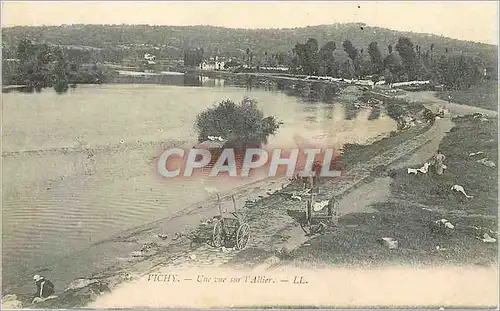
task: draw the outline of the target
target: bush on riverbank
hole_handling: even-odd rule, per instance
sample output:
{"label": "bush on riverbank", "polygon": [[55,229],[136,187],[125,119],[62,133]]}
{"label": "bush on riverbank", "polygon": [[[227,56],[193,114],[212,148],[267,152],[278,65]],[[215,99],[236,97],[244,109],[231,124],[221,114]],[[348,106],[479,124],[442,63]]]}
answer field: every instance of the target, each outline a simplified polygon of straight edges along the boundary
{"label": "bush on riverbank", "polygon": [[195,127],[198,133],[198,141],[202,142],[208,139],[209,136],[219,136],[225,140],[228,147],[243,149],[251,146],[258,147],[267,142],[268,137],[275,134],[282,123],[273,116],[264,117],[263,112],[258,108],[255,100],[245,97],[239,104],[235,104],[233,101],[229,100],[222,101],[216,106],[207,109],[198,115],[195,122]]}
{"label": "bush on riverbank", "polygon": [[20,42],[18,46],[17,53],[18,59],[3,62],[7,69],[2,74],[4,85],[25,85],[24,91],[31,92],[35,91],[39,92],[44,88],[53,87],[57,93],[63,93],[67,91],[69,86],[74,87],[78,84],[100,84],[106,82],[108,77],[115,74],[115,71],[98,64],[85,64],[79,63],[77,59],[69,59],[62,49],[56,46],[51,46],[44,44],[35,43],[25,39]]}
{"label": "bush on riverbank", "polygon": [[362,97],[362,101],[375,108],[384,108],[388,116],[390,117],[398,123],[398,130],[406,129],[408,126],[408,119],[421,119],[423,122],[423,117],[424,107],[422,103],[416,102],[409,102],[399,98],[370,91],[366,91]]}

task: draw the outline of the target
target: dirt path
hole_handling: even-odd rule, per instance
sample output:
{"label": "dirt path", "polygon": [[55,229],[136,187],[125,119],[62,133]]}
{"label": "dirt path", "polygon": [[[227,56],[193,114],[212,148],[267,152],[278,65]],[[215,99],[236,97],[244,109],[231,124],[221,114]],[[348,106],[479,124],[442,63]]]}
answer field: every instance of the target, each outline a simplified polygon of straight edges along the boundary
{"label": "dirt path", "polygon": [[420,91],[418,92],[408,92],[404,95],[402,97],[410,101],[419,102],[432,103],[437,104],[447,109],[449,109],[453,116],[460,115],[464,115],[476,113],[481,113],[491,117],[495,117],[498,115],[497,111],[494,111],[472,106],[458,104],[456,103],[448,103],[447,101],[440,99],[436,97],[436,92],[430,91]]}

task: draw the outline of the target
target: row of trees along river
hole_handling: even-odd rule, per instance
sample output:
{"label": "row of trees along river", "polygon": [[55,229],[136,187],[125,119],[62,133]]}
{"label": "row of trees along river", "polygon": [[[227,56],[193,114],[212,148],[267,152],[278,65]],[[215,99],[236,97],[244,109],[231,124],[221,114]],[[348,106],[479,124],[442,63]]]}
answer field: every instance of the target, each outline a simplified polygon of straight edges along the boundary
{"label": "row of trees along river", "polygon": [[[335,42],[329,41],[320,47],[316,39],[310,38],[304,43],[298,43],[288,52],[265,55],[268,65],[286,65],[292,74],[300,74],[326,76],[341,78],[360,78],[370,76],[372,80],[384,79],[388,83],[400,81],[421,80],[430,80],[437,84],[443,84],[447,89],[460,90],[466,89],[488,77],[485,73],[486,65],[479,56],[448,50],[448,48],[435,49],[433,43],[425,51],[421,46],[413,44],[408,37],[400,37],[394,45],[388,44],[388,53],[384,58],[376,41],[372,41],[366,48],[355,47],[349,39],[342,42],[342,47],[338,49]],[[20,41],[17,48],[17,57],[19,61],[14,70],[4,67],[3,77],[4,85],[13,84],[26,85],[28,90],[40,90],[45,87],[54,87],[57,92],[64,93],[71,85],[92,83],[105,83],[108,76],[115,72],[93,63],[84,63],[77,57],[70,58],[68,53],[59,46],[33,42],[25,39]],[[184,61],[186,66],[191,67],[199,65],[204,58],[204,49],[184,50]],[[228,63],[232,66],[252,63],[253,53],[248,47],[242,62],[234,61]]]}
{"label": "row of trees along river", "polygon": [[460,52],[451,52],[446,48],[442,51],[437,51],[432,44],[429,49],[423,50],[421,46],[413,44],[408,37],[400,37],[395,45],[388,45],[389,54],[383,58],[377,42],[371,42],[366,50],[355,48],[350,40],[345,40],[342,44],[343,53],[338,53],[336,43],[331,41],[327,42],[320,48],[316,39],[311,38],[304,43],[297,43],[293,49],[293,56],[290,67],[292,71],[310,75],[315,75],[347,78],[371,76],[376,80],[382,77],[389,83],[399,81],[424,80],[431,80],[436,83],[443,84],[448,89],[463,89],[468,88],[477,83],[484,77],[485,64],[480,57],[468,55]]}
{"label": "row of trees along river", "polygon": [[63,93],[67,91],[69,87],[74,87],[78,84],[98,84],[105,83],[107,77],[113,72],[108,70],[103,66],[96,63],[81,63],[78,58],[73,59],[69,59],[61,47],[42,43],[35,43],[26,39],[20,41],[17,50],[17,60],[12,66],[4,66],[2,73],[4,85],[24,85],[28,91],[36,91],[38,92],[47,87],[53,87],[57,93]]}
{"label": "row of trees along river", "polygon": [[[400,37],[395,44],[391,44],[387,46],[388,53],[384,58],[377,42],[373,41],[365,48],[356,48],[349,39],[342,42],[342,47],[338,48],[335,42],[329,41],[320,47],[317,40],[313,38],[308,39],[305,43],[297,43],[289,53],[282,52],[269,54],[265,51],[263,61],[259,58],[256,62],[252,51],[248,48],[243,61],[239,63],[232,61],[230,65],[235,66],[244,64],[248,66],[257,63],[263,67],[284,66],[288,67],[291,73],[342,78],[360,78],[369,76],[374,80],[384,79],[387,83],[416,80],[430,80],[438,84],[443,84],[447,89],[460,90],[466,89],[477,83],[484,78],[490,78],[484,71],[487,67],[484,61],[478,56],[456,51],[446,48],[438,50],[432,43],[426,50],[418,45],[414,45],[408,37]],[[203,61],[203,48],[184,51],[184,59],[187,66],[197,66]]]}

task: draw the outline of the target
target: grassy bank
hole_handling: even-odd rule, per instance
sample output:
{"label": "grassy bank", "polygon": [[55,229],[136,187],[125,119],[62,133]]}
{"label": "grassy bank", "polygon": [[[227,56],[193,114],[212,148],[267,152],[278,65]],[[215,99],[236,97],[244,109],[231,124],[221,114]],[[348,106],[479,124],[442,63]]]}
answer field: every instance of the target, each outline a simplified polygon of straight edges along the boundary
{"label": "grassy bank", "polygon": [[[402,131],[391,133],[391,136],[382,139],[370,145],[348,144],[344,145],[340,164],[343,169],[348,169],[361,162],[368,161],[375,156],[383,153],[395,146],[413,138],[429,129],[430,125],[429,123],[421,123]],[[425,108],[421,103],[410,103],[402,99],[384,96],[378,94],[370,91],[367,91],[363,93],[361,100],[366,103],[373,99],[379,100],[382,104],[381,106],[386,110],[397,107],[397,111],[394,109],[387,113],[393,118],[399,118],[408,115],[416,115]]]}
{"label": "grassy bank", "polygon": [[339,164],[342,169],[349,169],[364,161],[368,161],[377,155],[386,152],[395,146],[416,136],[424,132],[429,128],[429,124],[424,124],[417,126],[401,132],[394,136],[384,138],[370,145],[348,144],[344,145],[342,155],[340,159]]}
{"label": "grassy bank", "polygon": [[[489,167],[476,161],[486,158],[494,162],[498,159],[497,124],[496,119],[490,119],[486,123],[472,117],[454,118],[456,125],[440,144],[440,148],[447,158],[445,163],[448,168],[442,176],[433,174],[425,175],[409,175],[405,172],[398,172],[394,174],[393,192],[397,197],[425,204],[431,201],[433,205],[446,208],[490,215],[497,215],[498,179],[497,169]],[[456,195],[449,190],[455,184],[463,186],[467,194],[473,195],[474,199],[467,199],[462,195]],[[481,154],[469,157],[469,153],[484,152]]]}
{"label": "grassy bank", "polygon": [[452,101],[456,103],[472,106],[475,106],[491,110],[498,111],[498,80],[484,80],[479,84],[474,86],[467,90],[459,91],[441,91],[437,92],[437,97],[444,100],[448,100],[448,95],[452,95]]}
{"label": "grassy bank", "polygon": [[[429,212],[416,207],[410,203],[385,203],[373,206],[379,213],[370,214],[366,213],[352,214],[343,217],[337,230],[329,232],[313,239],[295,251],[291,262],[300,267],[349,266],[376,266],[409,265],[418,266],[452,264],[457,265],[468,264],[487,265],[496,263],[497,247],[495,243],[487,244],[475,239],[467,229],[457,229],[465,225],[477,224],[488,225],[490,222],[456,217],[450,220],[458,227],[452,235],[433,233],[431,229],[432,222],[441,218],[442,214]],[[390,250],[378,241],[383,237],[392,237],[399,241],[398,249]]]}
{"label": "grassy bank", "polygon": [[[339,226],[324,234],[316,237],[297,249],[289,260],[283,263],[309,267],[314,266],[354,265],[359,266],[404,264],[409,265],[496,265],[497,259],[498,243],[485,243],[477,239],[473,226],[485,227],[496,231],[498,226],[497,216],[498,210],[497,198],[498,192],[497,177],[497,169],[488,167],[475,161],[486,157],[495,162],[498,156],[497,149],[497,121],[493,119],[483,122],[471,116],[453,120],[457,126],[441,141],[440,148],[447,157],[445,163],[448,167],[444,175],[437,175],[430,172],[425,175],[410,175],[403,169],[392,172],[391,197],[388,201],[375,204],[371,207],[379,212],[350,214],[343,216],[339,221]],[[432,230],[434,221],[446,217],[456,228],[445,233]],[[379,241],[384,237],[394,237],[399,243],[398,249],[390,250]],[[467,200],[463,195],[449,190],[455,184],[462,185],[467,193],[475,196]],[[469,153],[483,150],[484,154],[469,157]]]}

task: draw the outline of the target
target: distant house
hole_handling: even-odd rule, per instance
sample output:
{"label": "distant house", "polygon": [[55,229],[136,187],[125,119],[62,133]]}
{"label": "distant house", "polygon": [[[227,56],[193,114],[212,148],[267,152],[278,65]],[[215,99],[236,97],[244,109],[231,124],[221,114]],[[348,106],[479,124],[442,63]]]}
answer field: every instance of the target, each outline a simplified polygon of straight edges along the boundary
{"label": "distant house", "polygon": [[227,69],[225,67],[226,62],[223,58],[215,57],[211,57],[209,60],[205,61],[204,61],[198,66],[200,70],[223,70]]}
{"label": "distant house", "polygon": [[213,62],[208,61],[204,61],[200,63],[199,68],[201,70],[215,70],[215,63]]}
{"label": "distant house", "polygon": [[224,70],[225,68],[225,62],[223,61],[216,61],[215,66],[217,71],[218,70]]}
{"label": "distant house", "polygon": [[144,54],[144,61],[149,65],[154,65],[156,63],[156,59],[155,55],[149,53],[145,53],[147,54]]}

